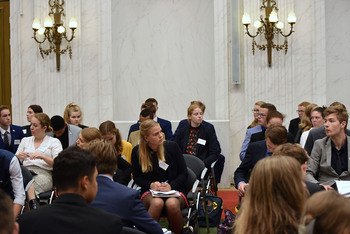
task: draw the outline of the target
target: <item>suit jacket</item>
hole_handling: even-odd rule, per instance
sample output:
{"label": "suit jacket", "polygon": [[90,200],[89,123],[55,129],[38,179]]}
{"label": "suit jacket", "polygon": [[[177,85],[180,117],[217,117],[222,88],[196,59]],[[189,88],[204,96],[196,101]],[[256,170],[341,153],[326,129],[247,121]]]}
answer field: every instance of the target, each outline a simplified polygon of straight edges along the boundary
{"label": "suit jacket", "polygon": [[20,142],[24,136],[23,132],[22,127],[16,125],[12,125],[11,123],[10,127],[11,135],[11,144],[9,148],[6,147],[4,142],[3,141],[2,137],[0,137],[0,149],[4,149],[9,151],[15,154],[17,150],[20,143]]}
{"label": "suit jacket", "polygon": [[[320,127],[315,129],[311,129],[309,133],[308,137],[304,146],[304,148],[307,152],[310,156],[315,142],[316,140],[321,139],[325,137],[326,137],[325,127],[323,126]],[[346,129],[346,135],[350,136],[350,130],[348,129]]]}
{"label": "suit jacket", "polygon": [[[196,156],[202,160],[205,163],[206,167],[210,167],[211,163],[212,163],[217,160],[220,153],[219,149],[220,149],[215,133],[212,128],[202,124],[199,127],[198,139],[200,139],[205,140],[205,141],[204,145],[199,143],[197,143],[197,154]],[[189,124],[188,127],[183,128],[179,130],[178,134],[176,137],[175,142],[179,145],[182,152],[185,155],[186,151],[187,144],[189,140],[189,135],[191,128]]]}
{"label": "suit jacket", "polygon": [[[178,132],[183,128],[190,126],[188,120],[186,119],[180,121],[177,128],[176,129],[174,134],[173,135],[173,139],[176,139]],[[220,153],[221,151],[220,144],[217,138],[217,136],[215,130],[214,125],[210,123],[205,121],[204,119],[202,122],[202,125],[207,126],[205,127],[211,128],[215,135],[215,139],[216,138],[219,149],[218,149]]]}
{"label": "suit jacket", "polygon": [[[172,131],[171,122],[167,120],[157,117],[157,122],[159,123],[163,133],[165,134],[165,139],[171,141],[169,140],[173,140],[173,135]],[[128,136],[128,140],[130,143],[129,138],[130,140],[130,134],[135,131],[139,130],[140,123],[138,120],[138,122],[132,125],[131,126],[129,130]]]}
{"label": "suit jacket", "polygon": [[102,175],[98,175],[97,179],[98,187],[98,191],[95,200],[90,204],[94,207],[101,209],[105,211],[119,215],[122,218],[123,226],[132,227],[135,225],[138,229],[146,233],[150,233],[163,234],[162,229],[158,222],[151,218],[141,201],[139,192],[135,190],[122,185],[112,181],[109,177]]}
{"label": "suit jacket", "polygon": [[243,182],[248,183],[251,171],[259,160],[266,157],[267,150],[266,141],[264,140],[262,141],[254,142],[250,144],[249,145],[247,149],[245,157],[238,168],[236,170],[234,174],[234,177],[235,185],[238,189],[238,186],[239,182]]}
{"label": "suit jacket", "polygon": [[292,139],[295,139],[295,137],[297,133],[299,128],[299,124],[301,120],[300,119],[299,117],[292,119],[290,122],[288,129],[288,131],[291,135]]}
{"label": "suit jacket", "polygon": [[[67,123],[68,133],[68,146],[76,145],[76,141],[78,140],[80,131],[82,130],[81,128],[74,125],[68,124]],[[54,137],[54,136],[53,132],[48,132],[47,135]]]}
{"label": "suit jacket", "polygon": [[83,197],[77,194],[71,194],[62,194],[50,205],[42,207],[39,209],[28,211],[19,217],[18,221],[20,228],[20,233],[28,233],[43,234],[52,233],[50,234],[59,233],[82,233],[86,234],[107,233],[122,233],[122,223],[120,217],[90,206]]}
{"label": "suit jacket", "polygon": [[324,187],[318,184],[313,183],[308,181],[305,181],[306,186],[310,194],[310,196],[317,192],[325,190]]}
{"label": "suit jacket", "polygon": [[167,120],[157,117],[157,121],[160,125],[162,129],[162,133],[163,131],[165,135],[165,139],[169,141],[173,140],[173,136],[171,122]]}
{"label": "suit jacket", "polygon": [[[185,194],[189,191],[185,191],[185,183],[187,179],[188,175],[187,167],[182,153],[179,147],[175,142],[169,141],[164,141],[163,144],[166,163],[168,166],[164,174],[164,170],[159,166],[159,162],[157,157],[156,152],[151,152],[151,162],[153,167],[152,171],[146,173],[142,172],[141,166],[139,160],[139,155],[138,151],[139,145],[134,147],[132,153],[132,164],[133,178],[138,185],[141,186],[141,192],[142,194],[150,189],[150,184],[155,181],[163,182],[167,179],[172,189],[177,190]],[[160,180],[160,176],[164,176],[164,180]]]}
{"label": "suit jacket", "polygon": [[26,126],[22,126],[22,130],[25,138],[26,137],[32,136],[30,128],[31,125],[24,125]]}
{"label": "suit jacket", "polygon": [[350,137],[347,135],[348,151],[348,171],[343,171],[341,175],[338,175],[336,171],[332,168],[331,163],[332,154],[331,145],[331,138],[325,137],[316,141],[314,146],[307,166],[306,175],[306,180],[315,183],[320,183],[326,185],[332,186],[335,182],[335,180],[350,180]]}

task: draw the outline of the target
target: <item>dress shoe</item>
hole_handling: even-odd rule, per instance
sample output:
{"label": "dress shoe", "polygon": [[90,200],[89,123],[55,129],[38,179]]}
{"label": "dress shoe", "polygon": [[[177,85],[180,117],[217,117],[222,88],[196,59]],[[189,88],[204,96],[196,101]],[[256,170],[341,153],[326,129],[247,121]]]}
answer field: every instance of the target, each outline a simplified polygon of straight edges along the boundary
{"label": "dress shoe", "polygon": [[35,199],[33,199],[29,201],[29,206],[30,210],[34,209],[38,209],[40,207],[38,201]]}

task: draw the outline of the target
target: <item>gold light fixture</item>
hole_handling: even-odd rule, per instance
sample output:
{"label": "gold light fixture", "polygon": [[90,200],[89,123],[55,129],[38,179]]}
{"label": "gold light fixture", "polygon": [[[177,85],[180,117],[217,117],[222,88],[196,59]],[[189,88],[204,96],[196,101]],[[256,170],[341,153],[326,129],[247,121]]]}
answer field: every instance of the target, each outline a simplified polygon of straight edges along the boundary
{"label": "gold light fixture", "polygon": [[[296,17],[294,12],[290,12],[288,16],[288,22],[290,25],[290,31],[287,35],[282,32],[283,27],[283,23],[278,21],[278,9],[276,5],[276,1],[272,0],[263,0],[262,6],[260,8],[261,10],[265,9],[265,18],[261,15],[259,20],[254,22],[254,26],[258,29],[255,35],[252,35],[249,31],[248,27],[251,22],[249,15],[245,12],[242,18],[242,22],[246,29],[246,33],[249,37],[253,38],[252,46],[253,56],[255,53],[255,46],[260,50],[267,50],[268,62],[268,66],[271,67],[272,53],[273,48],[279,51],[284,49],[286,55],[287,54],[288,48],[288,43],[287,38],[294,32],[293,27],[296,21]],[[276,44],[273,40],[275,36],[278,36],[278,34],[282,35],[285,39],[283,44]],[[259,35],[264,35],[266,40],[266,44],[260,44],[262,45],[257,44],[255,38]]]}
{"label": "gold light fixture", "polygon": [[[70,59],[72,55],[72,50],[70,44],[74,37],[74,31],[77,27],[77,23],[76,18],[72,17],[69,23],[69,27],[71,30],[71,37],[69,38],[67,37],[66,30],[62,22],[62,16],[65,16],[64,11],[63,4],[64,6],[64,0],[49,0],[48,3],[50,7],[50,11],[44,22],[44,28],[41,27],[40,22],[36,17],[33,22],[32,27],[34,31],[34,35],[33,37],[36,42],[39,43],[39,48],[42,58],[44,58],[44,55],[48,55],[53,51],[56,55],[56,63],[57,71],[61,70],[60,69],[60,55],[64,54],[68,51]],[[67,41],[68,45],[63,49],[61,51],[61,44],[63,39]],[[48,41],[48,48],[43,50],[42,44],[46,41]],[[41,35],[37,39],[37,34]],[[41,38],[43,35],[43,39]]]}

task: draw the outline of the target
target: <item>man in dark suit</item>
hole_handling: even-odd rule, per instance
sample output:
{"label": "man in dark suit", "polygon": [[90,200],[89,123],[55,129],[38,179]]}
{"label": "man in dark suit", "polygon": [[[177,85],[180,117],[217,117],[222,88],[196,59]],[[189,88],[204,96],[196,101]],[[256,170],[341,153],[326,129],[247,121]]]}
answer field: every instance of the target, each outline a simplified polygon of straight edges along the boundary
{"label": "man in dark suit", "polygon": [[4,105],[0,105],[0,129],[1,133],[0,144],[0,149],[4,149],[14,153],[15,154],[19,145],[21,141],[21,140],[24,136],[22,129],[22,127],[14,125],[11,124],[11,115],[8,107]]}
{"label": "man in dark suit", "polygon": [[103,140],[97,139],[87,144],[85,149],[97,156],[97,168],[99,175],[97,176],[98,188],[97,194],[94,200],[91,204],[94,207],[119,215],[122,219],[123,225],[131,228],[135,225],[136,228],[146,233],[164,234],[163,233],[162,229],[158,222],[151,218],[145,207],[140,200],[140,195],[138,191],[112,181],[112,179],[117,167],[117,153],[113,145]]}
{"label": "man in dark suit", "polygon": [[240,196],[244,196],[246,188],[249,180],[250,174],[254,167],[257,162],[261,159],[265,157],[271,156],[277,146],[283,144],[287,142],[287,137],[288,133],[285,127],[279,124],[273,124],[267,128],[265,135],[265,140],[252,143],[248,146],[245,157],[238,168],[236,170],[234,174],[234,180]]}
{"label": "man in dark suit", "polygon": [[[128,140],[129,140],[130,134],[135,131],[138,131],[140,126],[141,122],[149,118],[149,111],[153,114],[152,115],[151,119],[159,123],[166,140],[172,140],[173,138],[171,123],[171,122],[160,118],[156,116],[156,111],[158,110],[158,106],[157,101],[153,102],[152,103],[153,98],[152,98],[145,100],[149,102],[146,102],[141,105],[141,111],[139,119],[139,121],[131,126],[129,130],[128,136]],[[146,113],[145,110],[148,110]]]}
{"label": "man in dark suit", "polygon": [[305,113],[306,106],[307,107],[310,103],[305,101],[303,102],[301,102],[298,106],[297,113],[298,111],[298,117],[294,119],[291,120],[289,126],[288,131],[291,136],[294,142],[294,139],[298,131],[300,122]]}
{"label": "man in dark suit", "polygon": [[162,129],[162,132],[164,132],[166,140],[173,140],[173,136],[171,122],[167,120],[157,117],[156,113],[158,110],[158,101],[154,98],[148,98],[145,102],[145,104],[152,104],[155,108],[155,112],[154,121],[158,122],[160,125]]}
{"label": "man in dark suit", "polygon": [[122,225],[120,217],[92,207],[88,204],[94,200],[97,192],[97,184],[96,179],[97,175],[96,162],[96,157],[89,152],[75,146],[65,149],[55,158],[53,168],[53,180],[59,196],[52,205],[42,207],[42,208],[25,213],[19,217],[18,221],[21,233],[85,233],[122,233]]}

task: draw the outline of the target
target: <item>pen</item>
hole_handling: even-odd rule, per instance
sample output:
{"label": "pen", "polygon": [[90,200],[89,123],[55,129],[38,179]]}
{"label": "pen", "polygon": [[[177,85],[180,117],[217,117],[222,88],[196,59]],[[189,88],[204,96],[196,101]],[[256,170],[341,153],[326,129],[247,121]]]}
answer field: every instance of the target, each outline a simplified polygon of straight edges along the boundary
{"label": "pen", "polygon": [[168,182],[168,180],[167,180],[163,182],[161,183],[164,184]]}

